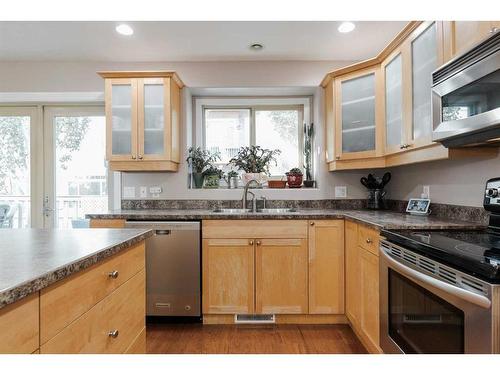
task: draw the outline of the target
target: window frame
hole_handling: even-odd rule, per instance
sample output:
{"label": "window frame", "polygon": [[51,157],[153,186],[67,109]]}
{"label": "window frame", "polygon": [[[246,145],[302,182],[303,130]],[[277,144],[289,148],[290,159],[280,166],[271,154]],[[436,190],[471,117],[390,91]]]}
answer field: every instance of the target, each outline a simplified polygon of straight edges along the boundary
{"label": "window frame", "polygon": [[[303,129],[305,108],[304,104],[264,104],[242,105],[239,104],[223,105],[201,104],[201,147],[206,150],[206,118],[205,114],[207,109],[212,110],[222,110],[231,109],[250,110],[249,127],[250,135],[249,133],[250,146],[256,145],[256,114],[258,111],[287,110],[297,110],[299,115],[298,122],[298,143],[299,163],[298,167],[303,171],[304,161],[304,133]],[[226,163],[214,163],[217,165],[226,165]],[[270,177],[280,177],[283,175],[273,175]],[[284,176],[286,171],[282,172]]]}

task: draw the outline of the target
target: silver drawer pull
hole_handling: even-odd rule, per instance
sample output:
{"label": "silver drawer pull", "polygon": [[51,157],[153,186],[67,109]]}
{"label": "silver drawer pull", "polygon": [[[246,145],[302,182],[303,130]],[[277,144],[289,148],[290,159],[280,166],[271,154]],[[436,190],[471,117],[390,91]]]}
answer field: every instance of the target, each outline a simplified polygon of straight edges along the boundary
{"label": "silver drawer pull", "polygon": [[368,244],[372,243],[372,241],[369,237],[368,239],[367,237],[366,242]]}
{"label": "silver drawer pull", "polygon": [[117,338],[119,334],[119,331],[117,330],[112,330],[114,331],[109,331],[108,333],[108,337],[115,338]]}
{"label": "silver drawer pull", "polygon": [[119,272],[116,270],[113,271],[109,273],[108,272],[108,277],[114,279],[115,279],[119,276]]}

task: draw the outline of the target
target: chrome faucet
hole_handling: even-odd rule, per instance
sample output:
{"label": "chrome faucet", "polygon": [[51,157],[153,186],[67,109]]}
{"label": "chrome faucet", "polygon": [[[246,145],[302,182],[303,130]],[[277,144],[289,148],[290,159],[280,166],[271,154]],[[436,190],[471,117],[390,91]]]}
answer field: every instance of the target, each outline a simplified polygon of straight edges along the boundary
{"label": "chrome faucet", "polygon": [[247,208],[247,197],[248,193],[250,193],[252,197],[252,212],[256,212],[256,205],[255,194],[248,190],[252,187],[250,185],[255,182],[258,186],[258,182],[254,179],[253,179],[249,181],[248,181],[244,188],[244,190],[242,200],[242,208],[245,209]]}

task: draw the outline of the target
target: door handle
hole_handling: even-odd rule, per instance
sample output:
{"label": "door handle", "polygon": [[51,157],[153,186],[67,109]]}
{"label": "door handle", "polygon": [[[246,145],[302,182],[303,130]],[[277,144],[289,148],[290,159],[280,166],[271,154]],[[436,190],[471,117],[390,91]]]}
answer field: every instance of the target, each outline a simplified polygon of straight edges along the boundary
{"label": "door handle", "polygon": [[387,254],[383,248],[381,248],[380,254],[387,263],[395,270],[404,275],[409,276],[419,281],[430,285],[445,292],[471,303],[486,309],[491,308],[491,301],[485,297],[469,291],[465,290],[444,282],[415,270],[395,260]]}
{"label": "door handle", "polygon": [[155,235],[169,235],[171,234],[171,230],[155,230]]}

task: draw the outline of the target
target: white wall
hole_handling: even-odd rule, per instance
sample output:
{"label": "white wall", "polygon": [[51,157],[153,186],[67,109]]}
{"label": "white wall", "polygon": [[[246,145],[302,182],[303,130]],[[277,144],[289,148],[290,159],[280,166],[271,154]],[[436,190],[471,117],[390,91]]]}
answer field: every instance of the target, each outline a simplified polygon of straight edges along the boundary
{"label": "white wall", "polygon": [[390,198],[406,200],[411,197],[420,197],[423,185],[429,185],[431,201],[438,203],[482,207],[485,182],[490,178],[500,176],[500,157],[485,160],[476,159],[448,160],[397,167],[391,169],[393,177],[387,188]]}

